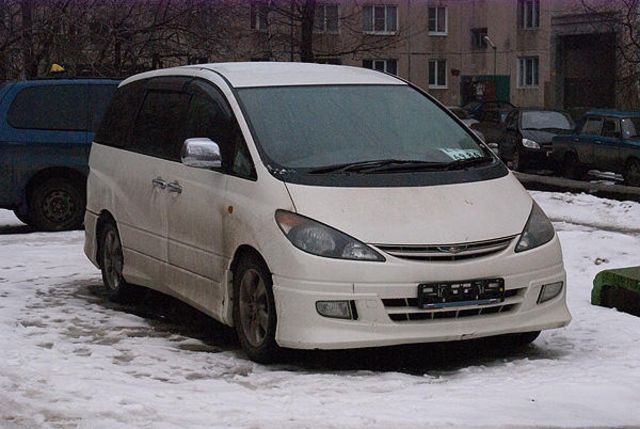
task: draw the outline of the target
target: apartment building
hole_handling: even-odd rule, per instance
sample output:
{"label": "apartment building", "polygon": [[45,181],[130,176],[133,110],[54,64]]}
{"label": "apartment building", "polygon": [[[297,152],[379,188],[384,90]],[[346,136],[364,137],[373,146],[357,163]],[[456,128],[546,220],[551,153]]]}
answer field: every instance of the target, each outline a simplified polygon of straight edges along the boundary
{"label": "apartment building", "polygon": [[[316,8],[314,36],[315,61],[367,67],[395,74],[423,88],[447,105],[461,105],[477,99],[497,99],[517,105],[577,109],[591,107],[619,107],[630,99],[620,95],[616,75],[615,45],[621,36],[601,17],[585,11],[582,0],[383,0],[373,3],[346,0],[341,2],[319,2]],[[278,49],[275,37],[270,37],[270,51],[256,59],[299,60],[294,53],[297,49],[285,37]],[[252,15],[253,28],[265,35],[270,31],[269,9],[263,2],[261,13]],[[615,1],[603,1],[599,4],[615,10]]]}

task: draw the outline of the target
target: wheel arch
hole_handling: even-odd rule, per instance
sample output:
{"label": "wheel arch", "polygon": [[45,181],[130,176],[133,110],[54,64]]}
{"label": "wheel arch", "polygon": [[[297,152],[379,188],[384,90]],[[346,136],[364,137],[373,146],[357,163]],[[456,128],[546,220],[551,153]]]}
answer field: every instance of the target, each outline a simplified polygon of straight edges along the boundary
{"label": "wheel arch", "polygon": [[224,303],[224,309],[222,313],[222,321],[229,326],[234,326],[233,319],[234,285],[233,285],[235,274],[239,261],[244,257],[248,255],[252,255],[260,259],[265,265],[270,273],[272,273],[267,262],[260,252],[253,246],[245,243],[238,245],[229,264],[225,278],[224,287],[225,288],[224,293],[225,298]]}

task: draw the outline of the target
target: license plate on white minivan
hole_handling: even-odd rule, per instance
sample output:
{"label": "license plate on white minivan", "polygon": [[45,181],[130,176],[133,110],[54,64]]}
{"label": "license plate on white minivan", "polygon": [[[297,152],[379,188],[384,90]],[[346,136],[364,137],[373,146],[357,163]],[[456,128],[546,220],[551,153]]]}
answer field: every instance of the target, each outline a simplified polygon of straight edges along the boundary
{"label": "license plate on white minivan", "polygon": [[474,305],[485,305],[503,302],[505,297],[504,279],[481,279],[476,280],[430,283],[420,284],[418,288],[418,306],[424,309],[428,309],[463,306]]}

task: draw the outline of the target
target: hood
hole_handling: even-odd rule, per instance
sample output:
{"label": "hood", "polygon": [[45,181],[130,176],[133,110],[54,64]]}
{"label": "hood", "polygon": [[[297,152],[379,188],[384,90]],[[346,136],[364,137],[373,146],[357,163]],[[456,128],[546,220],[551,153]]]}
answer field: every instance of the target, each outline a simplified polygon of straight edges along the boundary
{"label": "hood", "polygon": [[522,134],[523,138],[529,139],[539,143],[551,143],[553,137],[560,135],[570,134],[572,130],[558,130],[558,132],[554,132],[542,130],[522,130]]}
{"label": "hood", "polygon": [[353,188],[312,186],[286,183],[287,188],[298,213],[331,226],[364,242],[374,244],[451,244],[495,239],[520,234],[526,224],[532,205],[531,197],[512,174],[497,179],[459,184],[419,187]]}

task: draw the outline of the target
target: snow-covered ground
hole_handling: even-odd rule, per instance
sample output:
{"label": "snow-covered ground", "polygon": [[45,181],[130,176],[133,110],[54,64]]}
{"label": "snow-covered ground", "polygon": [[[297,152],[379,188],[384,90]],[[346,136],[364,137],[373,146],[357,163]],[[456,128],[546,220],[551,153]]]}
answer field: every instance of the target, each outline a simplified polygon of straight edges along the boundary
{"label": "snow-covered ground", "polygon": [[593,276],[601,269],[640,264],[640,204],[599,199],[592,196],[535,192],[534,197],[554,221],[561,239],[568,276],[568,301],[574,320],[568,328],[546,332],[525,351],[496,353],[475,349],[483,344],[405,347],[371,351],[294,354],[285,365],[265,366],[252,363],[243,356],[231,332],[170,299],[152,295],[145,303],[133,308],[110,305],[101,293],[99,272],[83,257],[83,232],[32,233],[8,212],[0,209],[0,427],[161,427],[165,428],[206,427],[298,428],[302,427],[371,428],[408,427],[529,427],[640,426],[640,318],[589,305]]}

